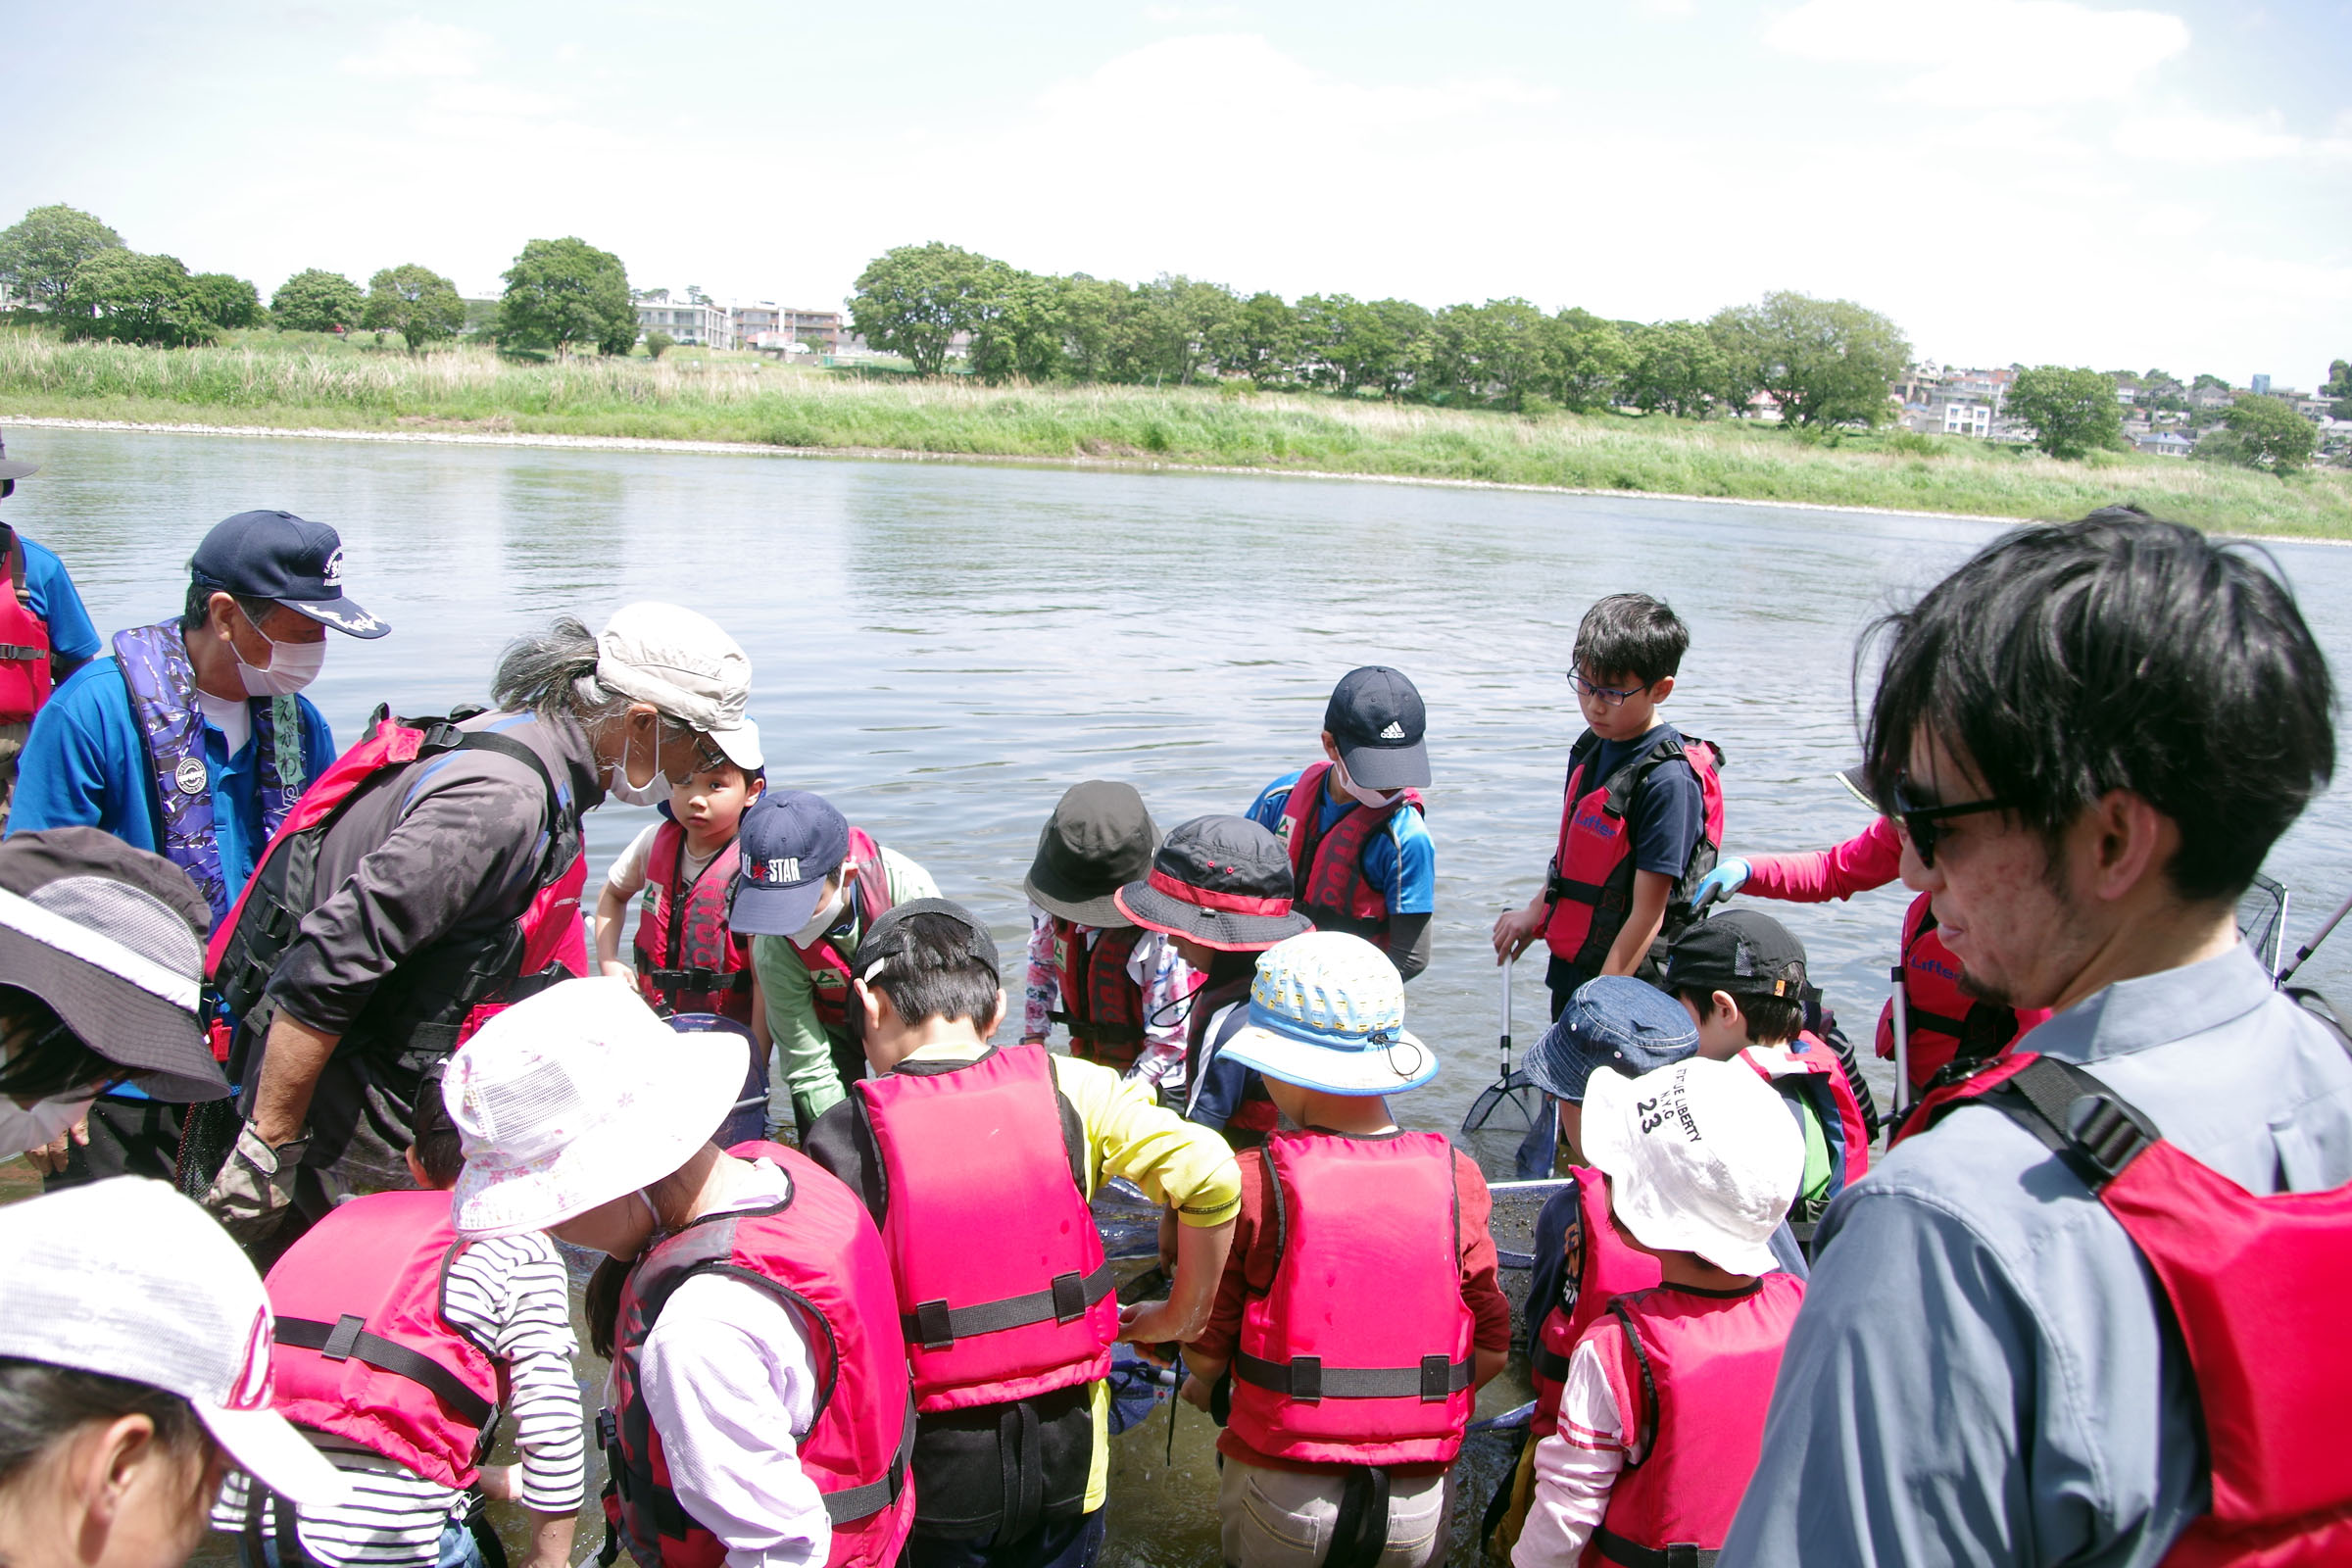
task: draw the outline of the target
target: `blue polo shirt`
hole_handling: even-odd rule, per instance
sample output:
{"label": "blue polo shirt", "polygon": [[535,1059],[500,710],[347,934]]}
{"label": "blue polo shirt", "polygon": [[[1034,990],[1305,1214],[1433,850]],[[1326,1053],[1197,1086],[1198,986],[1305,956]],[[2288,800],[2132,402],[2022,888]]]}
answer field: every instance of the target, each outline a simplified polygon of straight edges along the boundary
{"label": "blue polo shirt", "polygon": [[55,553],[19,531],[17,535],[24,550],[26,582],[30,611],[47,624],[52,652],[71,662],[88,661],[101,651],[101,642],[66,567]]}
{"label": "blue polo shirt", "polygon": [[[1386,831],[1370,839],[1362,855],[1366,878],[1383,894],[1391,915],[1435,913],[1435,846],[1420,810],[1408,805],[1390,814]],[[1304,769],[1295,771],[1265,786],[1247,814],[1271,832],[1279,833],[1292,789]],[[1326,835],[1346,812],[1363,808],[1352,799],[1334,804],[1326,792],[1320,802],[1319,834]]]}
{"label": "blue polo shirt", "polygon": [[[138,848],[161,854],[163,845],[151,765],[119,663],[111,654],[91,661],[60,686],[35,718],[20,761],[18,784],[8,825],[10,833],[75,825],[95,826]],[[231,890],[241,889],[264,843],[256,742],[252,738],[231,758],[222,731],[205,723],[206,757],[223,882]],[[317,779],[338,756],[327,723],[308,698],[297,698],[302,714],[305,779]]]}

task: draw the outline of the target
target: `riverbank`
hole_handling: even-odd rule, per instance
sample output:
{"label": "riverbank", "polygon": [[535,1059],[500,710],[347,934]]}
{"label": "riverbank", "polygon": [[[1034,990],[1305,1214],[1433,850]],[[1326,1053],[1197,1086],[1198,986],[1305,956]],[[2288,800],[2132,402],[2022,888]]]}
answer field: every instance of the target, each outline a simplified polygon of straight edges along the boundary
{"label": "riverbank", "polygon": [[415,357],[345,352],[262,352],[240,347],[165,351],[59,342],[31,332],[0,332],[0,423],[28,416],[276,431],[488,438],[579,437],[791,449],[823,453],[1125,464],[1444,481],[2018,518],[2059,518],[2123,499],[2205,527],[2238,533],[2352,539],[2352,475],[2324,470],[2283,480],[2262,473],[2121,453],[2067,464],[1961,439],[1872,435],[1812,444],[1775,425],[1617,416],[1507,415],[1210,388],[1006,387],[855,376],[739,360],[513,362],[474,348]]}

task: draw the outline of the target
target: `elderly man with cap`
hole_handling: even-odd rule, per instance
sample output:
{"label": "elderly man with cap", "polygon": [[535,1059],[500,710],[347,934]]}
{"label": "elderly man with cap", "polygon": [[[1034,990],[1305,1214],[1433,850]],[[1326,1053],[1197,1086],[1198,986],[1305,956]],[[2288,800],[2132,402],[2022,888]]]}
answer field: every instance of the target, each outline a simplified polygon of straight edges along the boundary
{"label": "elderly man with cap", "polygon": [[[170,863],[91,828],[64,828],[18,835],[0,844],[0,1158],[28,1152],[55,1188],[123,1171],[126,1153],[150,1148],[139,1118],[159,1118],[179,1102],[223,1099],[230,1091],[207,1045],[198,1014],[207,914],[201,899]],[[144,1096],[130,1111],[90,1113],[92,1096],[112,1085],[136,1085]],[[132,1173],[170,1178],[168,1162]]]}
{"label": "elderly man with cap", "polygon": [[[100,651],[100,642],[69,573],[55,553],[0,521],[0,831],[7,827],[18,763],[31,721],[55,688]],[[14,494],[17,480],[38,471],[37,465],[6,456],[5,442],[0,442],[0,500]]]}
{"label": "elderly man with cap", "polygon": [[1160,934],[1130,919],[1116,904],[1118,889],[1146,873],[1161,837],[1139,793],[1123,781],[1089,780],[1068,789],[1046,823],[1024,887],[1032,903],[1022,1041],[1044,1045],[1056,1022],[1066,1028],[1071,1054],[1127,1072],[1158,1088],[1179,1080],[1184,1059],[1187,1000],[1198,985],[1198,975]]}
{"label": "elderly man with cap", "polygon": [[426,730],[413,748],[383,747],[380,773],[357,780],[339,763],[335,785],[350,791],[301,830],[302,854],[273,849],[222,941],[216,978],[239,1021],[244,1125],[206,1201],[249,1245],[270,1237],[298,1207],[307,1225],[343,1192],[409,1186],[404,1151],[415,1099],[482,1013],[586,965],[577,906],[582,814],[612,797],[642,806],[666,798],[670,781],[720,754],[747,769],[760,765],[757,729],[745,715],[751,668],[739,646],[710,619],[677,606],[642,602],[621,608],[598,634],[569,616],[508,647],[491,685],[497,710]]}

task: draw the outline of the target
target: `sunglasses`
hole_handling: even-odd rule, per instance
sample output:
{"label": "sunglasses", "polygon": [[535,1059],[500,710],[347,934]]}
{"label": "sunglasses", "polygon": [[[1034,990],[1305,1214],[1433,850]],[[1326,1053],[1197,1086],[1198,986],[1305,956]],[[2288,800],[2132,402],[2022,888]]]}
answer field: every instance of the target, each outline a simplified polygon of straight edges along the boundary
{"label": "sunglasses", "polygon": [[1940,824],[1947,819],[1982,812],[2012,809],[2012,803],[1997,797],[1949,805],[1918,806],[1909,801],[1901,784],[1897,783],[1891,790],[1894,815],[1924,867],[1934,867],[1936,847],[1942,834]]}

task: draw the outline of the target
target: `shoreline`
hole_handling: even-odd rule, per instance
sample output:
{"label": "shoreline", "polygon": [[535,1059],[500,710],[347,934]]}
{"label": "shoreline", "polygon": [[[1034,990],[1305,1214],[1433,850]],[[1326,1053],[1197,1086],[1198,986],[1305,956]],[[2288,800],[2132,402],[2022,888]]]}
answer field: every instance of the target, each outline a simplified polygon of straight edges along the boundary
{"label": "shoreline", "polygon": [[[0,424],[22,427],[376,443],[775,457],[794,459],[1060,468],[1081,471],[1193,474],[1314,480],[1586,497],[1612,497],[1817,512],[1961,520],[2013,525],[2033,520],[2016,516],[1860,505],[1719,496],[1635,489],[1558,486],[1509,481],[1184,463],[1117,458],[1025,456],[928,452],[898,448],[806,447],[667,438],[433,430],[378,430],[141,421],[0,414]],[[2239,536],[2352,546],[2352,541],[2321,539],[2313,535]]]}

